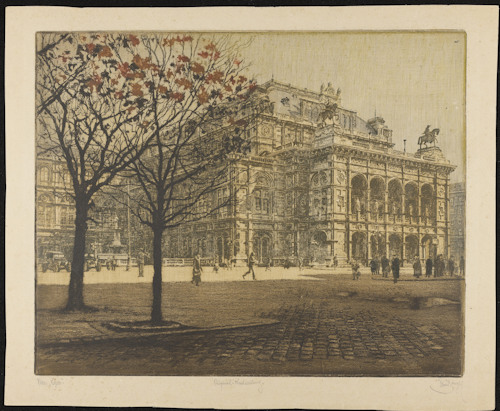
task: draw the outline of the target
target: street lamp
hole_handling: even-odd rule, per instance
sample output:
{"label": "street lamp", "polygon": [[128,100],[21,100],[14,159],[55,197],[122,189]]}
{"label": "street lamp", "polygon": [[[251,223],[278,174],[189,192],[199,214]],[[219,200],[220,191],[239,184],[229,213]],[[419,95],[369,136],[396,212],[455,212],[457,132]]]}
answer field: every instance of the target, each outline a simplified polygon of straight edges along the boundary
{"label": "street lamp", "polygon": [[130,234],[131,236],[130,223],[130,194],[129,181],[127,178],[127,224],[128,236],[127,234],[128,242],[128,255],[127,260],[126,271],[129,271],[130,267],[131,253],[131,239]]}

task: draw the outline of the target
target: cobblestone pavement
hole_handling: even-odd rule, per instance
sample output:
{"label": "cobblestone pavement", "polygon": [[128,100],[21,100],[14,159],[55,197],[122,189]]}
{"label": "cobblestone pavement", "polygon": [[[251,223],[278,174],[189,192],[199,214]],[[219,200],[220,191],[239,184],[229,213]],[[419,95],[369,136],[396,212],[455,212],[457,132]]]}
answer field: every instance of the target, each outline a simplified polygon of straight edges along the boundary
{"label": "cobblestone pavement", "polygon": [[[393,309],[385,303],[383,308],[372,304],[368,307],[350,306],[348,298],[344,303],[334,308],[326,304],[303,303],[293,306],[285,305],[260,315],[279,320],[278,324],[232,330],[154,337],[139,343],[131,341],[90,343],[61,348],[47,348],[39,350],[37,359],[38,373],[77,374],[168,375],[417,375],[460,375],[460,338],[457,333],[417,321],[412,321],[392,313]],[[440,315],[457,318],[458,307],[439,307]]]}

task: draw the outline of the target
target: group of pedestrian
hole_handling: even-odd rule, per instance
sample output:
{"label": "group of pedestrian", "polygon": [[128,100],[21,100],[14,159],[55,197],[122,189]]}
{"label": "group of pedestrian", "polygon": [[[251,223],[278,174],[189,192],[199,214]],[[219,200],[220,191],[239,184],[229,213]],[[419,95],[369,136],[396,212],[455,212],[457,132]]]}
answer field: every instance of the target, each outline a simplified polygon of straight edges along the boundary
{"label": "group of pedestrian", "polygon": [[[433,276],[435,278],[444,276],[447,272],[450,276],[454,276],[456,273],[456,265],[452,256],[447,261],[440,253],[434,261],[430,257],[425,260],[426,272],[425,277],[429,278]],[[458,275],[464,275],[465,263],[464,257],[461,255],[459,262],[459,267]]]}
{"label": "group of pedestrian", "polygon": [[375,258],[373,258],[370,262],[370,267],[372,276],[373,275],[380,275],[380,265],[381,265],[379,260]]}
{"label": "group of pedestrian", "polygon": [[379,275],[381,274],[383,278],[388,278],[390,271],[393,275],[394,284],[399,279],[401,262],[399,258],[396,256],[394,256],[391,262],[385,255],[380,260],[376,258],[372,259],[369,264],[371,273],[373,275]]}
{"label": "group of pedestrian", "polygon": [[116,256],[112,256],[106,263],[106,267],[108,270],[115,271],[117,266],[117,261],[115,257]]}

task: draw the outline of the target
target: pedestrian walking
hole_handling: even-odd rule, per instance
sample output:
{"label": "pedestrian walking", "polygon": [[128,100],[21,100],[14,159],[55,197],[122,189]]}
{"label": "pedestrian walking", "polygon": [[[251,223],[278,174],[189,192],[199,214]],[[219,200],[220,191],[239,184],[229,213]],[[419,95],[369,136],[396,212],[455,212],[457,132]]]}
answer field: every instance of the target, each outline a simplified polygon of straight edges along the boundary
{"label": "pedestrian walking", "polygon": [[333,260],[334,267],[337,267],[338,265],[338,259],[336,255],[334,255]]}
{"label": "pedestrian walking", "polygon": [[413,265],[414,272],[414,276],[419,279],[422,274],[422,268],[420,260],[418,256],[416,256],[415,259],[415,261]]}
{"label": "pedestrian walking", "polygon": [[385,256],[384,256],[381,261],[382,269],[382,274],[384,278],[387,278],[390,270],[390,264],[389,259]]}
{"label": "pedestrian walking", "polygon": [[201,274],[203,270],[202,268],[200,254],[199,256],[199,253],[194,257],[193,262],[192,281],[190,281],[198,287],[201,282]]}
{"label": "pedestrian walking", "polygon": [[216,273],[218,273],[219,269],[219,266],[217,261],[215,259],[213,267],[213,271]]}
{"label": "pedestrian walking", "polygon": [[380,275],[380,259],[376,258],[378,259],[375,259],[376,267],[376,275]]}
{"label": "pedestrian walking", "polygon": [[428,278],[432,276],[433,264],[433,262],[431,258],[429,257],[426,261],[426,272],[425,276]]}
{"label": "pedestrian walking", "polygon": [[394,257],[394,258],[392,261],[392,270],[394,282],[396,284],[399,277],[400,265],[400,261],[398,257]]}
{"label": "pedestrian walking", "polygon": [[462,255],[460,258],[459,265],[460,275],[464,275],[465,263],[464,258]]}
{"label": "pedestrian walking", "polygon": [[376,274],[377,267],[377,263],[376,263],[375,259],[372,259],[370,262],[370,266],[371,274],[374,275]]}
{"label": "pedestrian walking", "polygon": [[111,263],[111,270],[114,271],[116,270],[117,262],[116,258],[114,257],[116,256],[112,256]]}
{"label": "pedestrian walking", "polygon": [[272,259],[269,257],[267,260],[265,271],[270,271],[271,269],[271,265]]}
{"label": "pedestrian walking", "polygon": [[254,265],[256,261],[253,252],[251,252],[248,258],[248,271],[244,274],[242,275],[243,279],[249,274],[252,273],[253,280],[256,280],[254,269]]}
{"label": "pedestrian walking", "polygon": [[359,279],[361,274],[360,271],[360,266],[356,260],[353,260],[351,263],[352,270],[353,280],[357,280]]}

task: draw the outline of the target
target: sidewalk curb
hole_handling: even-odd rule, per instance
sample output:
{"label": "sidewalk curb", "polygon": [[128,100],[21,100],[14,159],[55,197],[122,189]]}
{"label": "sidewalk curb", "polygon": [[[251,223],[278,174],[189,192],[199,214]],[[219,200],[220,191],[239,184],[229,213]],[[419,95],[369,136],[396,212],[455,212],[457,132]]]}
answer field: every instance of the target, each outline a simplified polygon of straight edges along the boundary
{"label": "sidewalk curb", "polygon": [[136,333],[124,332],[121,336],[119,332],[109,331],[116,335],[102,335],[90,337],[83,337],[41,342],[37,344],[37,348],[52,348],[63,347],[72,344],[83,344],[97,342],[110,342],[128,340],[145,340],[153,338],[171,335],[176,335],[202,333],[206,333],[218,331],[227,331],[255,327],[269,326],[278,324],[280,321],[275,320],[267,323],[253,323],[241,325],[225,326],[206,328],[192,328],[180,330],[167,330],[159,332],[143,333]]}
{"label": "sidewalk curb", "polygon": [[[434,277],[428,278],[403,278],[399,277],[397,281],[398,282],[424,282],[445,281],[454,281],[465,280],[465,278],[463,277],[449,277],[439,278],[441,277],[433,278]],[[395,280],[391,277],[381,278],[378,278],[378,276],[372,276],[371,279],[377,281],[389,281],[393,282]]]}

